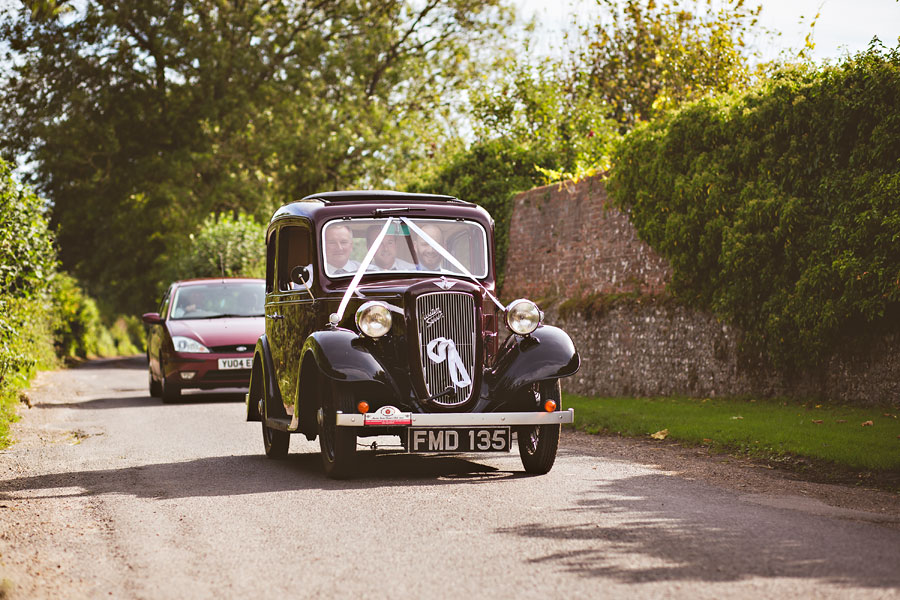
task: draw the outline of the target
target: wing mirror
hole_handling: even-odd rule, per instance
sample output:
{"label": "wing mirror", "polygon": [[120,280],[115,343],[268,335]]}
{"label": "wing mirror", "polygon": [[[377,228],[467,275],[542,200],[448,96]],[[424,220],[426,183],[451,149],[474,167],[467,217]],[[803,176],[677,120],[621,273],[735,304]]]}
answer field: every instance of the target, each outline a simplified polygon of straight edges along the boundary
{"label": "wing mirror", "polygon": [[313,280],[312,269],[312,265],[310,264],[305,266],[297,266],[292,269],[290,274],[290,278],[293,283],[308,288],[311,286]]}
{"label": "wing mirror", "polygon": [[151,325],[162,324],[163,320],[159,314],[155,312],[151,312],[149,313],[145,313],[142,315],[142,319],[145,324]]}

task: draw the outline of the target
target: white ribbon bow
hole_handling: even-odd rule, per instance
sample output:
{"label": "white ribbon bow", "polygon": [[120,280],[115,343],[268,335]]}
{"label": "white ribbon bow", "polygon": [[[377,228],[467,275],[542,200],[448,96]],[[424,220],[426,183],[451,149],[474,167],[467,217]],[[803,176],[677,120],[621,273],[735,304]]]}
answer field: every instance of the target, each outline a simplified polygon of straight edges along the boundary
{"label": "white ribbon bow", "polygon": [[462,388],[468,387],[472,382],[467,372],[453,340],[441,337],[432,340],[428,343],[426,348],[428,357],[436,364],[447,361],[450,376],[455,386]]}

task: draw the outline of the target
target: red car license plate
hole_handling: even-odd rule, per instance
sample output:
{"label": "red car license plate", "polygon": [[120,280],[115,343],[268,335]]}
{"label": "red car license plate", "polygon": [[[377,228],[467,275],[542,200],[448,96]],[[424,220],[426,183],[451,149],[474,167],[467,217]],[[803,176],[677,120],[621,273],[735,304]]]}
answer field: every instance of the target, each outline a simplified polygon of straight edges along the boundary
{"label": "red car license plate", "polygon": [[510,448],[510,427],[499,427],[497,428],[409,428],[408,433],[408,453],[457,452],[508,452]]}

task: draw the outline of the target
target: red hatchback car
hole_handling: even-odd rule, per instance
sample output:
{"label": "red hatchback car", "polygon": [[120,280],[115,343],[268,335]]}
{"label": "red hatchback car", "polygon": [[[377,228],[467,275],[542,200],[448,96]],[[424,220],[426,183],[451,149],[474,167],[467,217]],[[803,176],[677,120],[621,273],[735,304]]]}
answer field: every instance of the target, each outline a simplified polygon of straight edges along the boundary
{"label": "red hatchback car", "polygon": [[261,279],[235,278],[231,279],[198,279],[175,282],[170,286],[163,299],[158,312],[143,314],[142,319],[149,327],[147,350],[150,394],[168,403],[178,400],[184,388],[210,389],[248,386],[256,342],[265,329],[264,307],[265,295],[265,281]]}

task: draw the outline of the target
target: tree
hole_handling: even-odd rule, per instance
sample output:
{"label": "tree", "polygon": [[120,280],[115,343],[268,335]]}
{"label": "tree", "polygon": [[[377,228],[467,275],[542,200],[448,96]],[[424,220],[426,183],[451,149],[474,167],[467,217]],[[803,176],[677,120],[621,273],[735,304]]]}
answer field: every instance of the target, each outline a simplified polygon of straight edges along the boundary
{"label": "tree", "polygon": [[208,277],[265,277],[265,226],[258,223],[249,215],[239,214],[235,217],[228,213],[220,215],[209,215],[202,224],[199,233],[192,234],[184,258],[178,262],[173,278]]}
{"label": "tree", "polygon": [[508,62],[502,66],[500,78],[489,85],[478,88],[472,93],[472,112],[476,125],[476,134],[481,142],[494,139],[511,140],[537,150],[548,162],[538,165],[542,171],[573,172],[584,166],[608,168],[608,159],[618,138],[615,123],[608,119],[610,108],[603,99],[587,88],[578,85],[577,79],[558,61],[546,60],[536,65]]}
{"label": "tree", "polygon": [[177,247],[211,213],[243,211],[263,221],[281,203],[321,189],[381,184],[422,154],[429,139],[448,135],[452,117],[448,102],[475,73],[478,50],[491,42],[510,17],[497,0],[436,0],[402,2],[395,0],[247,0],[227,4],[212,0],[103,0],[81,4],[57,0],[32,3],[0,21],[0,38],[12,53],[0,81],[0,117],[7,126],[0,134],[2,155],[32,165],[29,181],[52,202],[63,263],[106,308],[135,312],[148,305],[178,256]]}
{"label": "tree", "polygon": [[610,116],[618,122],[624,133],[640,121],[646,121],[683,102],[746,88],[751,82],[751,53],[747,46],[747,37],[758,30],[758,16],[762,7],[747,8],[743,0],[725,0],[718,10],[712,0],[627,0],[623,3],[612,0],[597,0],[597,4],[604,8],[605,17],[580,28],[580,43],[571,53],[572,70],[581,75],[581,84],[604,100],[612,108]]}

